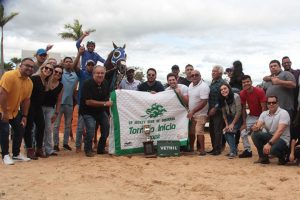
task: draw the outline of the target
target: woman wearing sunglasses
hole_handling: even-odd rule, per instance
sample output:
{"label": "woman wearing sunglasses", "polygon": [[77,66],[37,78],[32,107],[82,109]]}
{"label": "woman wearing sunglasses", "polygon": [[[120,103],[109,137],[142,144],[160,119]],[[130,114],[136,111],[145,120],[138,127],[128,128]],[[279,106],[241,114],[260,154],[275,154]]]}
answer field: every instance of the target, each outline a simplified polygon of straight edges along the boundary
{"label": "woman wearing sunglasses", "polygon": [[44,139],[44,147],[46,155],[47,156],[57,156],[57,153],[54,151],[53,146],[53,138],[52,134],[53,130],[52,126],[57,117],[59,113],[61,104],[63,89],[63,85],[61,82],[63,71],[63,67],[57,64],[54,68],[52,75],[49,79],[47,86],[47,90],[45,96],[42,106],[43,111],[44,115],[45,124]]}
{"label": "woman wearing sunglasses", "polygon": [[[42,108],[42,104],[45,96],[47,83],[49,79],[53,72],[53,66],[49,63],[42,67],[40,73],[31,77],[33,84],[33,88],[30,100],[30,105],[29,112],[27,118],[27,124],[25,130],[24,138],[27,151],[27,157],[35,160],[39,157],[45,158],[46,156],[42,148],[43,144],[43,141],[45,125],[44,116]],[[33,145],[33,124],[35,124],[35,132],[36,152]]]}
{"label": "woman wearing sunglasses", "polygon": [[225,83],[223,83],[220,87],[220,92],[221,96],[220,100],[220,104],[222,108],[223,118],[225,123],[225,127],[223,130],[224,135],[225,133],[225,138],[230,148],[230,152],[228,155],[230,159],[231,159],[237,156],[237,149],[235,141],[235,137],[236,133],[240,128],[242,122],[241,113],[241,104],[240,97],[238,94],[234,93],[233,92],[229,84]]}

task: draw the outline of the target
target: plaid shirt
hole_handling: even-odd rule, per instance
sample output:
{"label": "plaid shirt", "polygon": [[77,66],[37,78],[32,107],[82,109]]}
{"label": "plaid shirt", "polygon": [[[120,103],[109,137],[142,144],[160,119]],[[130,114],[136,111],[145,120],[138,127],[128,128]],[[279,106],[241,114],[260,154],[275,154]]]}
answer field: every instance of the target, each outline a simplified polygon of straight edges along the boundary
{"label": "plaid shirt", "polygon": [[214,107],[218,107],[220,110],[219,105],[219,98],[220,88],[221,84],[226,83],[224,82],[226,81],[221,78],[220,78],[216,80],[212,80],[212,82],[210,86],[210,91],[208,103],[209,103],[209,110]]}

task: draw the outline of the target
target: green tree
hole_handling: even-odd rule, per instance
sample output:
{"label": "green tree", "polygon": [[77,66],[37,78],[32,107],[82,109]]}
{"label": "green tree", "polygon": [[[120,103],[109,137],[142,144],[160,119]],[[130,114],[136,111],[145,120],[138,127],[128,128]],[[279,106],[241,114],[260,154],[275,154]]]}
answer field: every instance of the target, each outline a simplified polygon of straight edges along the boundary
{"label": "green tree", "polygon": [[[59,37],[60,35],[62,39],[70,39],[76,41],[83,35],[82,24],[81,25],[78,19],[75,19],[73,24],[65,24],[63,28],[67,30],[64,32],[58,33]],[[97,30],[93,29],[88,29],[87,32],[94,32]]]}
{"label": "green tree", "polygon": [[14,57],[9,60],[16,65],[16,66],[21,63],[22,58],[21,60],[21,58]]}
{"label": "green tree", "polygon": [[3,31],[4,27],[8,21],[9,22],[12,19],[17,15],[20,13],[13,12],[6,16],[4,14],[4,7],[2,3],[0,3],[0,18],[1,34],[1,61],[0,66],[1,64],[0,69],[0,77],[1,77],[4,71],[4,60],[3,43]]}

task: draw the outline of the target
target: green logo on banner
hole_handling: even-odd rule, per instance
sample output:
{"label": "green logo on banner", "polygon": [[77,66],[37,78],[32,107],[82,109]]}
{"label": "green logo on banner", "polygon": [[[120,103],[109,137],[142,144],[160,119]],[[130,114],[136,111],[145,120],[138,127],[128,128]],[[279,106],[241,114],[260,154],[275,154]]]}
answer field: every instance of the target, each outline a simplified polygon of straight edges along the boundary
{"label": "green logo on banner", "polygon": [[153,104],[152,105],[152,106],[146,110],[147,115],[141,116],[142,117],[147,118],[151,117],[149,118],[155,118],[161,116],[166,112],[168,111],[163,107],[163,106],[156,103],[155,103]]}

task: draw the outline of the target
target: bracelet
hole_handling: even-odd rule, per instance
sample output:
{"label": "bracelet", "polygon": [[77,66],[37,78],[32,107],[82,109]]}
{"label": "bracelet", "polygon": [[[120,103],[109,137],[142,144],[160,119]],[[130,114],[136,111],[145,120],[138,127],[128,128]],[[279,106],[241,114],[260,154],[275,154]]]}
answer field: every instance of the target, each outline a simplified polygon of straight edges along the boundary
{"label": "bracelet", "polygon": [[106,104],[106,100],[103,105],[105,108]]}

